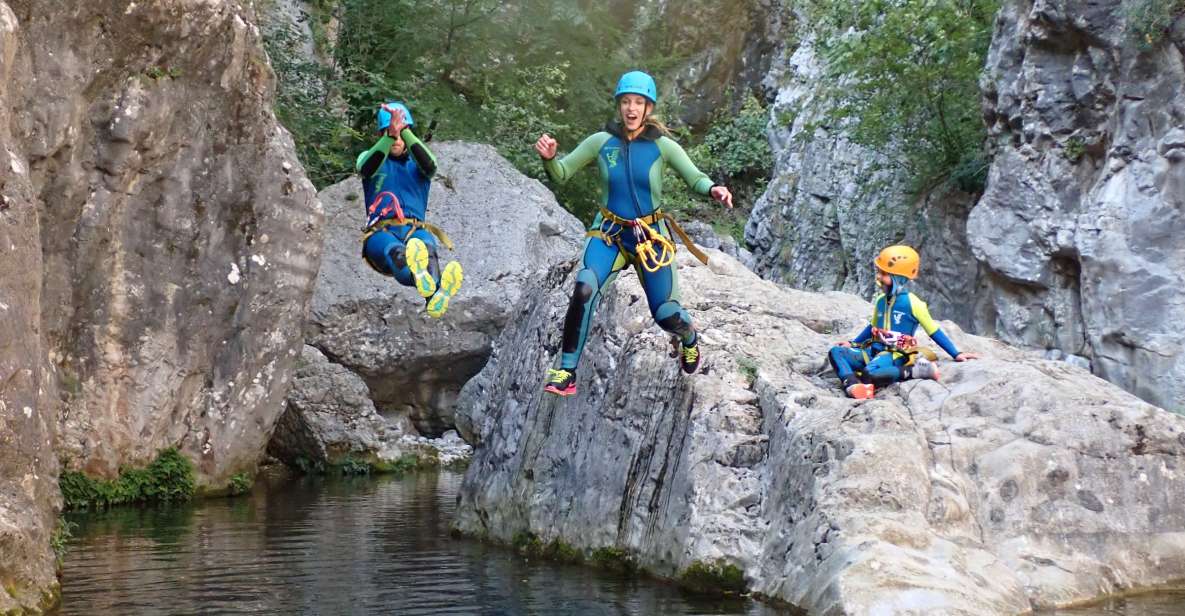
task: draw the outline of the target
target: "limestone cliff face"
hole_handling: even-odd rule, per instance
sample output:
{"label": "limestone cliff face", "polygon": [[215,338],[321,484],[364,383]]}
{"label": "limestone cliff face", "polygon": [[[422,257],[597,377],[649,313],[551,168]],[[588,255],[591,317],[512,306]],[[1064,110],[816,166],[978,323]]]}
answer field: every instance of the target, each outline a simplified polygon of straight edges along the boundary
{"label": "limestone cliff face", "polygon": [[984,81],[985,114],[996,150],[987,191],[966,222],[974,255],[987,266],[990,301],[978,325],[1010,342],[1060,350],[1090,358],[1095,373],[1155,403],[1185,411],[1185,332],[1180,325],[1185,316],[1181,290],[1185,283],[1185,216],[1185,19],[1177,18],[1175,28],[1150,48],[1133,35],[1129,16],[1135,1],[1015,0],[1006,2],[998,20]]}
{"label": "limestone cliff face", "polygon": [[199,484],[218,487],[237,471],[252,469],[283,406],[283,391],[301,344],[299,335],[318,265],[322,216],[313,189],[294,157],[291,140],[270,112],[273,78],[249,14],[234,0],[99,1],[79,3],[8,0],[0,6],[0,239],[5,257],[0,263],[0,509],[0,580],[19,590],[16,599],[0,596],[0,610],[35,607],[41,590],[51,588],[53,563],[47,544],[56,505],[57,460],[91,474],[111,476],[123,465],[144,465],[163,447],[177,445],[197,464]]}
{"label": "limestone cliff face", "polygon": [[775,177],[755,207],[745,233],[758,272],[768,278],[806,289],[840,289],[868,293],[872,285],[869,259],[885,244],[902,240],[918,246],[925,262],[918,288],[937,313],[977,332],[1089,365],[1093,372],[1154,403],[1177,410],[1185,408],[1185,357],[1178,350],[1185,338],[1177,324],[1185,317],[1185,302],[1179,301],[1183,278],[1180,210],[1185,199],[1185,20],[1180,19],[1154,44],[1135,36],[1131,15],[1150,4],[1131,1],[1009,0],[1000,12],[982,83],[984,110],[994,157],[986,192],[979,200],[960,194],[909,196],[891,158],[848,141],[842,126],[816,127],[816,120],[831,102],[817,94],[818,62],[808,36],[788,59],[773,62],[766,85],[777,94],[771,109],[770,133],[776,156]]}
{"label": "limestone cliff face", "polygon": [[707,268],[681,254],[683,301],[700,327],[705,364],[700,375],[682,375],[662,333],[651,321],[634,275],[626,274],[604,295],[578,375],[578,394],[567,399],[542,394],[544,371],[559,350],[559,326],[574,276],[571,266],[555,268],[496,342],[490,364],[460,392],[457,423],[476,450],[461,491],[456,524],[462,531],[507,542],[527,531],[546,543],[557,539],[587,553],[615,547],[658,575],[676,576],[702,562],[737,566],[750,589],[823,614],[1009,615],[1185,578],[1185,482],[1179,467],[1185,451],[1185,418],[1149,405],[1081,369],[1036,357],[942,324],[962,349],[984,353],[986,360],[961,364],[941,362],[942,381],[910,381],[882,389],[874,401],[848,400],[822,359],[830,344],[858,329],[871,307],[853,295],[798,292],[763,281],[721,252],[712,251]]}
{"label": "limestone cliff face", "polygon": [[6,119],[0,122],[0,556],[0,613],[23,609],[36,609],[54,601],[57,584],[49,540],[56,520],[58,463],[51,444],[54,425],[53,379],[42,330],[42,262],[39,213],[34,182],[28,164],[15,137],[11,117],[13,110],[22,109],[21,82],[28,77],[28,60],[17,55],[23,49],[21,25],[10,6],[0,0],[0,116]]}
{"label": "limestone cliff face", "polygon": [[765,278],[809,290],[839,290],[868,295],[875,285],[871,262],[881,247],[902,241],[918,248],[923,257],[923,274],[915,286],[935,315],[972,327],[979,267],[970,253],[965,232],[967,214],[974,196],[945,191],[913,197],[902,167],[889,155],[852,142],[845,126],[820,126],[827,112],[835,103],[821,86],[822,64],[815,51],[814,39],[808,36],[784,59],[775,60],[765,83],[775,95],[770,108],[769,136],[775,159],[773,180],[757,202],[745,230],[745,240],[754,253],[754,269]]}

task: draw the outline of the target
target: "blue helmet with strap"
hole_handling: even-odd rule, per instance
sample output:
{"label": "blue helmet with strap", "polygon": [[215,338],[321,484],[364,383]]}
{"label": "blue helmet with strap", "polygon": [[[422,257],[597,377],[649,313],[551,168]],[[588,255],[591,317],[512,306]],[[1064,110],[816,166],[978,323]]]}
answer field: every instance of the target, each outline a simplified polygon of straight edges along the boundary
{"label": "blue helmet with strap", "polygon": [[377,131],[381,132],[387,129],[391,124],[392,118],[392,114],[390,110],[398,110],[402,112],[405,122],[407,126],[414,126],[414,121],[411,113],[407,106],[400,102],[389,102],[381,105],[377,113]]}
{"label": "blue helmet with strap", "polygon": [[633,71],[623,74],[618,82],[615,94],[615,98],[619,98],[625,94],[638,94],[649,100],[652,104],[657,104],[657,89],[655,81],[649,74],[641,71]]}

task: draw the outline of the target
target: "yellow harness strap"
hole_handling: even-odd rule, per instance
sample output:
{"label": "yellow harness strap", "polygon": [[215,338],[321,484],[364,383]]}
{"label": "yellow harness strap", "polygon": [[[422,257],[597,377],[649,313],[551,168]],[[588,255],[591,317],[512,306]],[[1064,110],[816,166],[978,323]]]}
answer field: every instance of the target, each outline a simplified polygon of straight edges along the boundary
{"label": "yellow harness strap", "polygon": [[387,219],[380,221],[364,233],[362,237],[363,244],[373,234],[389,227],[406,226],[410,227],[409,231],[401,240],[406,242],[412,233],[418,228],[426,229],[430,233],[443,245],[449,250],[453,250],[454,246],[447,234],[440,228],[434,224],[416,219],[406,218],[408,219]]}

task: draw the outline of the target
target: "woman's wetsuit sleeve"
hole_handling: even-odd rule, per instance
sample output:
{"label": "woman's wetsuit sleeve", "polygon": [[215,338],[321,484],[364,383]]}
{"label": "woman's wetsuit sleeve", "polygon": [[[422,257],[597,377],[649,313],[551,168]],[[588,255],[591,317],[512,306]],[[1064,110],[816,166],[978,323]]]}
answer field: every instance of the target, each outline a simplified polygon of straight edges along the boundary
{"label": "woman's wetsuit sleeve", "polygon": [[682,178],[689,187],[695,192],[702,195],[708,196],[713,185],[712,180],[695,166],[681,146],[672,139],[665,137],[660,137],[657,142],[664,159]]}
{"label": "woman's wetsuit sleeve", "polygon": [[368,178],[374,175],[388,156],[390,149],[394,143],[394,139],[385,134],[372,148],[360,154],[357,158],[355,167],[357,172],[361,174],[364,178]]}
{"label": "woman's wetsuit sleeve", "polygon": [[544,159],[544,166],[550,178],[554,181],[561,184],[567,181],[579,170],[597,158],[600,149],[608,138],[608,133],[595,133],[580,143],[577,148],[562,158],[556,157],[549,160]]}
{"label": "woman's wetsuit sleeve", "polygon": [[911,295],[910,300],[911,310],[914,317],[930,337],[936,343],[953,358],[957,357],[959,353],[958,349],[946,334],[941,329],[931,316],[925,303],[915,296]]}
{"label": "woman's wetsuit sleeve", "polygon": [[405,127],[400,134],[407,147],[416,161],[418,168],[425,177],[430,178],[433,176],[437,168],[436,160],[433,154],[421,140],[413,133],[409,127]]}

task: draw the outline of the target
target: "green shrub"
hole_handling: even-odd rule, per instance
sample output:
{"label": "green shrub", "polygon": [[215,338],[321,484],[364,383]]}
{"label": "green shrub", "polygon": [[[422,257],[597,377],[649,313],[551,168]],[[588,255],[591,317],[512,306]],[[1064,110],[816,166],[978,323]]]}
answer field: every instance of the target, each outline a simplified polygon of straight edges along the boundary
{"label": "green shrub", "polygon": [[843,0],[808,0],[807,9],[818,36],[817,47],[827,70],[823,94],[836,102],[826,115],[825,124],[850,125],[853,140],[875,150],[887,151],[906,168],[918,192],[952,179],[956,172],[963,189],[982,190],[980,169],[985,156],[986,129],[981,118],[979,79],[990,42],[999,0],[875,0],[853,3]]}
{"label": "green shrub", "polygon": [[170,447],[161,451],[152,463],[141,469],[122,469],[115,480],[101,480],[91,478],[80,472],[67,471],[62,474],[59,482],[67,510],[74,509],[105,508],[114,505],[136,502],[180,502],[189,500],[195,492],[195,474],[193,464],[175,448]]}
{"label": "green shrub", "polygon": [[58,520],[50,540],[51,547],[55,554],[57,568],[60,570],[64,563],[65,557],[68,551],[68,544],[70,539],[73,538],[73,531],[77,528],[77,524],[59,516]]}
{"label": "green shrub", "polygon": [[230,483],[228,490],[228,494],[232,496],[245,494],[251,491],[254,481],[252,477],[247,472],[242,472],[231,476]]}
{"label": "green shrub", "polygon": [[1154,47],[1160,43],[1178,18],[1185,14],[1185,0],[1136,0],[1127,4],[1124,11],[1127,32],[1138,44],[1141,48],[1147,50]]}
{"label": "green shrub", "polygon": [[626,550],[616,547],[602,547],[592,551],[590,558],[590,562],[596,567],[612,571],[626,573],[635,571],[638,567],[636,561],[630,556]]}
{"label": "green shrub", "polygon": [[743,573],[739,568],[722,560],[711,563],[707,563],[696,560],[678,578],[681,585],[695,592],[709,594],[743,594],[747,589]]}

